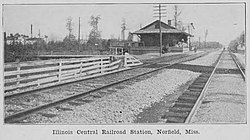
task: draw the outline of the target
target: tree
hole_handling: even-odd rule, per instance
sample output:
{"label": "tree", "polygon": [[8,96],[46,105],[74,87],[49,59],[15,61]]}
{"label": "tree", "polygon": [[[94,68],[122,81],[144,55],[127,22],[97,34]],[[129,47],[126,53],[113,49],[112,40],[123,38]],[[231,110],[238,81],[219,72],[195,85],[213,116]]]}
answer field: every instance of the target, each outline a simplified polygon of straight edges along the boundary
{"label": "tree", "polygon": [[67,36],[63,39],[63,42],[68,42],[77,40],[76,39],[76,37],[72,34]]}
{"label": "tree", "polygon": [[241,36],[239,36],[233,40],[229,43],[229,47],[232,51],[233,50],[237,52],[238,50],[238,46],[243,47],[245,47],[245,33],[243,32],[239,35]]}
{"label": "tree", "polygon": [[242,46],[245,46],[245,34],[246,33],[242,32],[239,38],[239,41]]}
{"label": "tree", "polygon": [[89,23],[91,27],[92,25],[92,28],[89,35],[88,44],[92,45],[92,46],[96,45],[100,45],[101,41],[101,33],[98,29],[98,24],[100,19],[101,19],[100,15],[96,16],[96,17],[92,15],[90,18],[90,22]]}
{"label": "tree", "polygon": [[72,36],[73,24],[72,20],[73,20],[71,16],[67,18],[66,21],[66,28],[69,32],[68,38],[70,42],[71,39],[73,39],[71,38],[75,36]]}
{"label": "tree", "polygon": [[178,6],[176,5],[174,5],[175,10],[174,15],[174,22],[175,20],[174,24],[175,28],[177,28],[181,30],[182,28],[183,27],[179,27],[177,26],[181,26],[183,25],[178,25],[177,21],[178,19],[178,18],[182,12],[181,10],[179,13],[178,8]]}
{"label": "tree", "polygon": [[229,44],[229,48],[232,50],[238,51],[237,50],[238,43],[237,39],[232,40]]}

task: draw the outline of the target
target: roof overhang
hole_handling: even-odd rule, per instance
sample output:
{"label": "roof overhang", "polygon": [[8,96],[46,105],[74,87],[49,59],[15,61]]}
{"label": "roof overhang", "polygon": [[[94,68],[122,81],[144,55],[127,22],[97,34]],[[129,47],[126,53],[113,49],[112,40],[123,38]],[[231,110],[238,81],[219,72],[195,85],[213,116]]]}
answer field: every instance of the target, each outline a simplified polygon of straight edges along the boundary
{"label": "roof overhang", "polygon": [[[195,36],[188,33],[182,31],[176,30],[171,30],[173,31],[169,30],[165,30],[161,31],[163,34],[183,34],[187,36],[193,37]],[[144,34],[159,34],[159,30],[155,30],[147,31],[143,30],[139,30],[132,33],[133,34],[139,35]]]}
{"label": "roof overhang", "polygon": [[[156,28],[156,26],[159,21],[160,20],[157,20],[153,22],[137,31],[133,32],[132,34],[140,35],[145,34],[159,34],[159,28]],[[162,26],[161,27],[161,32],[164,34],[183,34],[187,36],[193,37],[194,36],[184,31],[178,29],[163,22],[161,22]]]}

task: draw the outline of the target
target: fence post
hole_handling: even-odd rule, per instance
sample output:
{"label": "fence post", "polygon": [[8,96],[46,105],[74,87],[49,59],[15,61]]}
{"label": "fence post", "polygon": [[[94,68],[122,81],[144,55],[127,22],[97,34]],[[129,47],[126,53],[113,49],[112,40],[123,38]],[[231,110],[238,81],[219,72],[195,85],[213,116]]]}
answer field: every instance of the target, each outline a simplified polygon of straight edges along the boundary
{"label": "fence post", "polygon": [[81,59],[80,65],[81,63],[80,68],[80,76],[82,76],[82,69],[83,61]]}
{"label": "fence post", "polygon": [[61,82],[62,72],[62,60],[60,59],[59,63],[59,67],[58,80],[59,84]]}
{"label": "fence post", "polygon": [[20,82],[20,64],[18,64],[17,67],[17,73],[18,71],[17,78],[18,80],[16,86],[17,84],[17,88],[19,86]]}
{"label": "fence post", "polygon": [[100,66],[101,72],[102,74],[103,72],[103,59],[101,58]]}
{"label": "fence post", "polygon": [[124,65],[126,68],[127,64],[127,60],[128,56],[127,58],[128,54],[126,53],[125,52],[124,59]]}

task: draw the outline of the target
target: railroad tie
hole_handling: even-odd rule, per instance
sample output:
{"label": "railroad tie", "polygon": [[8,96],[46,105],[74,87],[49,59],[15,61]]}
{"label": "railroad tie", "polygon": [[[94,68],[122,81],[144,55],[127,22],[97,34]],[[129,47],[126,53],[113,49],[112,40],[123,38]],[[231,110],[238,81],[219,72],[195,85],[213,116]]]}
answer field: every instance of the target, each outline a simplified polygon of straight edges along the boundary
{"label": "railroad tie", "polygon": [[183,101],[177,101],[176,103],[175,101],[174,107],[179,107],[177,108],[185,107],[192,108],[194,105],[194,103],[191,103]]}
{"label": "railroad tie", "polygon": [[198,83],[206,83],[208,79],[197,79],[193,82]]}
{"label": "railroad tie", "polygon": [[199,96],[201,92],[187,91],[183,93],[183,95],[194,96],[198,97]]}
{"label": "railroad tie", "polygon": [[184,119],[188,116],[189,113],[187,112],[175,112],[169,111],[171,112],[167,112],[165,116],[166,120],[167,119],[171,117],[185,118]]}
{"label": "railroad tie", "polygon": [[192,92],[194,91],[195,92],[201,92],[203,88],[199,88],[189,87],[188,90]]}
{"label": "railroad tie", "polygon": [[198,77],[201,78],[209,78],[211,74],[212,73],[203,73]]}
{"label": "railroad tie", "polygon": [[167,121],[165,122],[170,123],[184,123],[186,118],[176,117],[167,117]]}
{"label": "railroad tie", "polygon": [[195,103],[198,97],[199,96],[197,96],[183,95],[181,96],[176,100],[181,101],[187,102],[194,103]]}
{"label": "railroad tie", "polygon": [[204,87],[206,83],[203,83],[195,82],[191,84],[194,86],[200,86]]}
{"label": "railroad tie", "polygon": [[192,109],[193,105],[189,104],[184,105],[186,104],[184,103],[179,103],[175,105],[173,105],[175,106],[171,108],[170,107],[169,112],[166,113],[164,117],[165,118],[168,120],[165,122],[170,123],[184,123],[186,119],[189,114],[189,113]]}
{"label": "railroad tie", "polygon": [[171,107],[169,110],[169,112],[180,112],[181,113],[185,112],[189,112],[193,109],[192,108],[188,107],[180,107],[182,108],[176,107]]}
{"label": "railroad tie", "polygon": [[200,84],[193,84],[190,86],[188,87],[191,88],[203,89],[204,85],[202,84],[198,85]]}

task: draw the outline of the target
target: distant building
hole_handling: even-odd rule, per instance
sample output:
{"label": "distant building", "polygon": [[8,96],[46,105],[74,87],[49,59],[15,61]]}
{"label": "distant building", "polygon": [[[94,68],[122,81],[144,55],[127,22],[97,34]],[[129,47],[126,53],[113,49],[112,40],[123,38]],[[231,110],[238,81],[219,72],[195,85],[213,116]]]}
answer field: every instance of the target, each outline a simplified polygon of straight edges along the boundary
{"label": "distant building", "polygon": [[243,43],[239,43],[237,46],[237,50],[245,50],[245,45]]}
{"label": "distant building", "polygon": [[31,44],[32,45],[37,42],[45,40],[43,38],[39,38],[33,37],[35,38],[30,38],[26,39],[26,44]]}
{"label": "distant building", "polygon": [[25,44],[27,39],[30,38],[26,35],[21,35],[17,33],[18,34],[12,35],[14,34],[10,34],[10,36],[7,36],[6,39],[6,43],[10,45],[13,44]]}
{"label": "distant building", "polygon": [[19,44],[24,44],[22,45],[27,44],[33,44],[40,41],[44,41],[44,40],[43,38],[39,38],[33,37],[34,38],[29,38],[29,36],[21,34],[21,35],[17,33],[15,35],[11,34],[10,35],[6,37],[6,42],[8,45]]}

